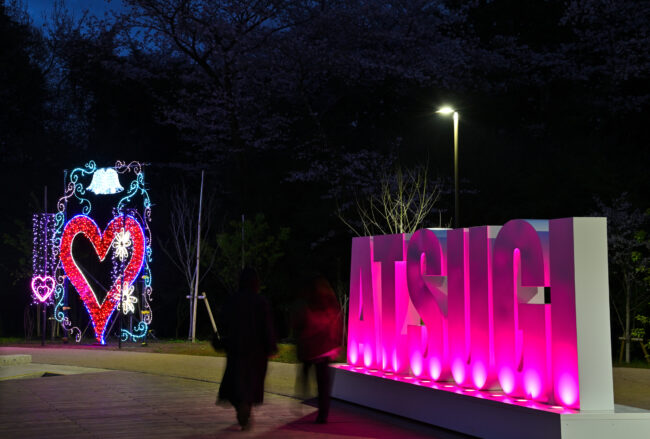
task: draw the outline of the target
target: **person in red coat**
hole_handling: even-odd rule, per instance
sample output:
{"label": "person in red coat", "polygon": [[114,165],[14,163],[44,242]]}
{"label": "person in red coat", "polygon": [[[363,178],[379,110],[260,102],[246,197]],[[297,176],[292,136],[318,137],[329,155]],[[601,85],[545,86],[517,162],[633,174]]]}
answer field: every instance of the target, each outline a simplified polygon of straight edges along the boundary
{"label": "person in red coat", "polygon": [[295,326],[297,334],[297,357],[303,364],[302,377],[306,381],[310,367],[315,367],[318,393],[318,413],[316,423],[326,423],[329,411],[331,386],[329,365],[338,355],[341,349],[342,331],[342,316],[341,309],[332,287],[324,276],[318,275],[306,282],[301,292],[302,300],[302,305],[296,319]]}
{"label": "person in red coat", "polygon": [[229,401],[236,409],[238,422],[243,430],[249,429],[252,405],[263,403],[264,384],[269,356],[273,355],[277,349],[270,305],[266,299],[258,294],[260,286],[259,278],[253,268],[245,268],[241,273],[239,291],[232,296],[223,307],[220,314],[220,331],[227,356],[227,364],[219,391],[218,402]]}

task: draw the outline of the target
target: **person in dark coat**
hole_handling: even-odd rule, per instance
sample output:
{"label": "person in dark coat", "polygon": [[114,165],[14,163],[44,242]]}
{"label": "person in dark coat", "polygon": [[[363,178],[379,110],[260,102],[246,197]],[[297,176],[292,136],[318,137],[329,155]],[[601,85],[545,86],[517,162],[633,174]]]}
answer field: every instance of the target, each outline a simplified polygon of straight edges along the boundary
{"label": "person in dark coat", "polygon": [[240,276],[240,290],[230,298],[222,308],[220,322],[220,331],[227,356],[227,366],[219,389],[218,402],[228,401],[236,408],[238,422],[243,430],[249,429],[252,405],[263,403],[264,387],[268,358],[277,351],[271,309],[268,301],[258,294],[260,285],[259,279],[254,269],[245,267]]}
{"label": "person in dark coat", "polygon": [[318,413],[316,423],[326,423],[329,414],[331,382],[329,366],[330,362],[337,357],[341,349],[342,331],[342,316],[341,309],[332,287],[324,276],[318,275],[306,282],[302,292],[302,308],[298,314],[295,323],[295,327],[297,334],[297,357],[303,364],[302,376],[303,382],[303,388],[305,388],[309,370],[312,366],[315,368],[318,393]]}

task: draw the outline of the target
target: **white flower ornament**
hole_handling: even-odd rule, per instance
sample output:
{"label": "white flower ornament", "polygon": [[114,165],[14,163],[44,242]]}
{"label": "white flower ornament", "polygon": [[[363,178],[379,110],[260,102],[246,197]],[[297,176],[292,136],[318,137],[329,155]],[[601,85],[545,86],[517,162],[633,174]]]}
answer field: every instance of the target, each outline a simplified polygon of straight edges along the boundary
{"label": "white flower ornament", "polygon": [[134,286],[124,283],[120,289],[122,294],[121,293],[121,298],[122,302],[121,307],[123,314],[134,313],[135,311],[135,305],[138,301],[136,297],[132,295],[134,291]]}
{"label": "white flower ornament", "polygon": [[116,257],[122,262],[127,258],[129,254],[128,249],[132,244],[130,232],[123,229],[117,233],[112,244],[113,248],[114,248]]}

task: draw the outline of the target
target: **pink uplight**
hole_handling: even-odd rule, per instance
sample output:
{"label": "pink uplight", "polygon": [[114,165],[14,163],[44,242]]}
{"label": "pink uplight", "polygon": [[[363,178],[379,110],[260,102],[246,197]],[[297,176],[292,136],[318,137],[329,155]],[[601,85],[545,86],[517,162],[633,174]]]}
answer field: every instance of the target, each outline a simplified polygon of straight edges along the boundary
{"label": "pink uplight", "polygon": [[422,355],[419,351],[415,351],[411,353],[410,361],[411,369],[414,376],[418,377],[421,376],[423,369],[422,359]]}
{"label": "pink uplight", "polygon": [[475,363],[472,368],[472,380],[474,385],[477,389],[481,389],[485,385],[487,377],[487,373],[486,368],[482,363]]}
{"label": "pink uplight", "polygon": [[355,342],[349,342],[348,345],[348,360],[350,364],[356,365],[358,361],[358,344]]}
{"label": "pink uplight", "polygon": [[565,374],[560,377],[558,382],[559,386],[559,396],[562,404],[566,406],[572,406],[577,402],[578,398],[578,391],[577,384],[573,377],[569,374]]}
{"label": "pink uplight", "polygon": [[455,382],[460,385],[460,384],[464,383],[465,379],[465,368],[464,364],[460,361],[459,360],[455,361],[452,367],[452,372]]}
{"label": "pink uplight", "polygon": [[364,364],[366,367],[370,367],[372,363],[372,353],[368,346],[366,346],[364,350]]}
{"label": "pink uplight", "polygon": [[529,398],[536,399],[540,396],[541,392],[541,380],[538,374],[533,370],[528,370],[524,375],[524,385],[526,394]]}
{"label": "pink uplight", "polygon": [[430,375],[434,380],[438,380],[441,376],[442,368],[440,360],[437,358],[432,358],[429,362],[429,371]]}
{"label": "pink uplight", "polygon": [[513,392],[515,386],[514,373],[510,369],[504,368],[499,372],[499,381],[503,390],[505,394],[509,394]]}

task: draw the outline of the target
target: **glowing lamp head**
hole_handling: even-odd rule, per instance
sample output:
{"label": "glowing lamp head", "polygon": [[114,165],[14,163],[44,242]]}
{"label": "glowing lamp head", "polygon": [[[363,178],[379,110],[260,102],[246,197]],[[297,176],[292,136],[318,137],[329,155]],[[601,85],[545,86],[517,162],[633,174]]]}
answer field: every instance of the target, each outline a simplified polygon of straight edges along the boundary
{"label": "glowing lamp head", "polygon": [[444,106],[442,107],[436,111],[436,113],[444,115],[449,115],[455,113],[455,111],[452,107],[446,106]]}
{"label": "glowing lamp head", "polygon": [[118,193],[124,190],[119,181],[117,172],[111,168],[101,168],[93,173],[93,178],[90,185],[86,189],[91,191],[97,195],[112,194]]}

